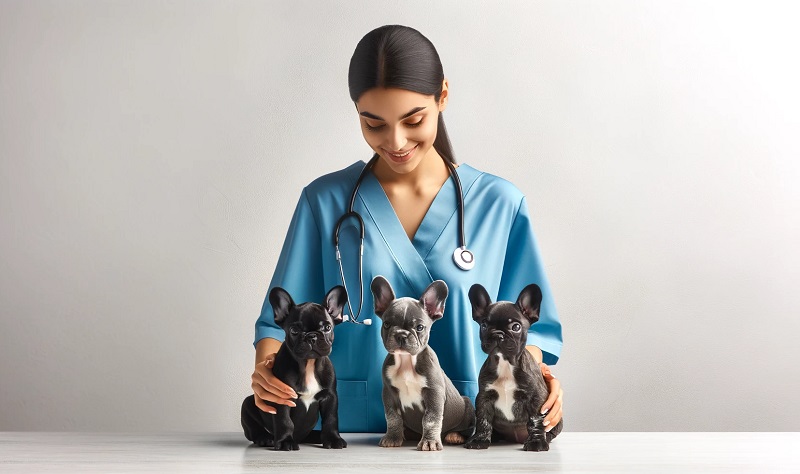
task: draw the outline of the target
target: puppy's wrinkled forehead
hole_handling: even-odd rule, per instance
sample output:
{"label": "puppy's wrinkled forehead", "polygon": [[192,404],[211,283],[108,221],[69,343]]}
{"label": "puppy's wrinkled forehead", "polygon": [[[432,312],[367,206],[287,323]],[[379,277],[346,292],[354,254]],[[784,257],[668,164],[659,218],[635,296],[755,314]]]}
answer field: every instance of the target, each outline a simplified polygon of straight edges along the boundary
{"label": "puppy's wrinkled forehead", "polygon": [[519,310],[517,306],[510,302],[498,302],[490,306],[486,322],[491,325],[503,325],[512,322],[527,323],[527,321]]}
{"label": "puppy's wrinkled forehead", "polygon": [[316,303],[309,303],[311,302],[298,305],[296,309],[297,319],[292,323],[301,327],[305,331],[313,331],[320,330],[327,324],[333,324],[332,320],[323,306]]}
{"label": "puppy's wrinkled forehead", "polygon": [[409,297],[403,297],[394,300],[388,307],[383,316],[384,321],[397,325],[403,324],[407,322],[413,322],[430,319],[419,301]]}

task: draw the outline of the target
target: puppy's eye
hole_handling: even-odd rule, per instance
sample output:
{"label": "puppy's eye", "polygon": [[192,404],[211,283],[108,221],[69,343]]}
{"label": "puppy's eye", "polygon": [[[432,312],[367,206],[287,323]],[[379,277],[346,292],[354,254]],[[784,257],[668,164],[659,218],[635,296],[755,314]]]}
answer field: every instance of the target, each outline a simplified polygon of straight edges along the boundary
{"label": "puppy's eye", "polygon": [[325,332],[329,332],[331,329],[331,325],[329,324],[325,324],[323,328],[324,333]]}
{"label": "puppy's eye", "polygon": [[298,329],[293,327],[293,328],[290,329],[290,334],[294,336],[298,335],[299,334],[299,330]]}
{"label": "puppy's eye", "polygon": [[486,330],[488,328],[488,324],[485,322],[481,322],[480,325],[481,330]]}
{"label": "puppy's eye", "polygon": [[518,323],[513,323],[510,328],[513,332],[519,332],[521,329],[521,325]]}
{"label": "puppy's eye", "polygon": [[421,324],[417,326],[416,327],[417,332],[423,332],[425,328],[425,326]]}

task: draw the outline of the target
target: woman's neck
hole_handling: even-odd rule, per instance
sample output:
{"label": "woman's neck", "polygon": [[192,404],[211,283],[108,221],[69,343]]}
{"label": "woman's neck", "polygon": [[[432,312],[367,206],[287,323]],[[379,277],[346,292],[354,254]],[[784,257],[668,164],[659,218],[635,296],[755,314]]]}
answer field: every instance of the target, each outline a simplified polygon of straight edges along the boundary
{"label": "woman's neck", "polygon": [[442,157],[432,146],[429,151],[414,170],[403,174],[394,172],[380,157],[374,166],[373,171],[377,179],[382,185],[395,187],[396,186],[409,187],[413,189],[423,187],[435,183],[441,184],[448,179],[450,175],[449,170]]}

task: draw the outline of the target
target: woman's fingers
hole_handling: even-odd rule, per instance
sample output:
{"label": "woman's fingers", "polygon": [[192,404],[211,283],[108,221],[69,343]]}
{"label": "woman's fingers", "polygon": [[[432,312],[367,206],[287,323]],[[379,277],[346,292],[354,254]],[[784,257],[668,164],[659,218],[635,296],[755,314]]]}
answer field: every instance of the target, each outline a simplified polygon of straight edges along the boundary
{"label": "woman's fingers", "polygon": [[540,414],[545,414],[551,411],[559,396],[559,392],[561,388],[560,383],[557,378],[551,377],[548,383],[549,387],[549,395],[547,399],[541,408]]}
{"label": "woman's fingers", "polygon": [[268,413],[273,415],[277,413],[277,410],[273,407],[269,405],[256,395],[254,399],[256,405],[260,410]]}
{"label": "woman's fingers", "polygon": [[290,399],[284,398],[280,395],[276,395],[276,394],[267,390],[261,385],[255,382],[252,382],[251,386],[256,397],[273,403],[286,405],[292,407],[296,406],[295,402]]}
{"label": "woman's fingers", "polygon": [[258,382],[263,382],[264,388],[278,396],[288,399],[298,397],[295,391],[272,374],[271,368],[273,363],[273,359],[267,359],[266,363],[256,367],[256,371],[261,377]]}
{"label": "woman's fingers", "polygon": [[552,419],[548,424],[545,429],[545,432],[549,432],[551,430],[561,421],[562,415],[562,410],[560,406],[557,411],[553,413],[553,417]]}
{"label": "woman's fingers", "polygon": [[261,363],[257,364],[253,374],[251,386],[255,396],[255,403],[258,408],[268,413],[275,414],[276,410],[274,406],[269,405],[267,402],[284,405],[295,408],[296,404],[292,399],[296,399],[297,395],[293,389],[274,376],[271,369],[274,362],[274,354],[268,357],[263,364]]}
{"label": "woman's fingers", "polygon": [[563,410],[563,390],[559,388],[557,394],[556,399],[552,407],[545,418],[542,424],[546,427],[545,431],[550,431],[552,427],[558,424],[561,419]]}

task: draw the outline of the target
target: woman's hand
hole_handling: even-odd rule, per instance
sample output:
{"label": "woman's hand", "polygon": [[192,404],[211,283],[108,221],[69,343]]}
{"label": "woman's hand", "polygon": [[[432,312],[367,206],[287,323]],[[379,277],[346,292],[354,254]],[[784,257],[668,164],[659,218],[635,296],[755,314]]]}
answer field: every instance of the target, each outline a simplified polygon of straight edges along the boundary
{"label": "woman's hand", "polygon": [[265,401],[286,405],[293,407],[297,405],[291,399],[296,399],[297,395],[293,389],[274,376],[272,372],[272,368],[276,354],[272,353],[267,355],[264,361],[256,364],[252,379],[251,386],[254,392],[256,406],[263,411],[268,413],[275,414],[276,410],[273,406],[269,405]]}
{"label": "woman's hand", "polygon": [[560,383],[552,374],[548,366],[544,363],[540,363],[540,368],[549,389],[549,396],[541,409],[542,414],[548,413],[543,423],[546,427],[544,431],[548,432],[559,423],[562,417],[563,397],[563,391]]}

